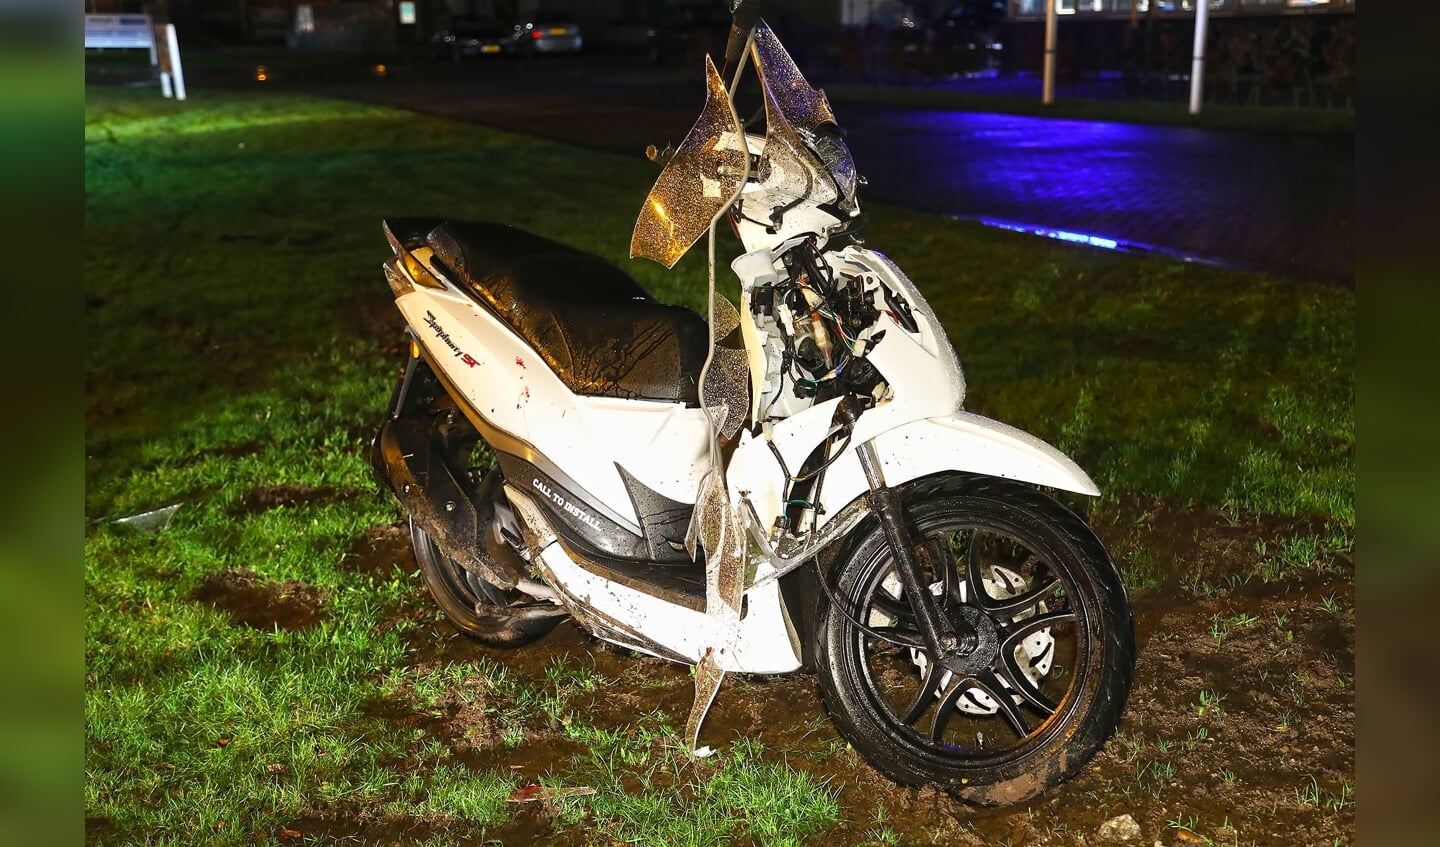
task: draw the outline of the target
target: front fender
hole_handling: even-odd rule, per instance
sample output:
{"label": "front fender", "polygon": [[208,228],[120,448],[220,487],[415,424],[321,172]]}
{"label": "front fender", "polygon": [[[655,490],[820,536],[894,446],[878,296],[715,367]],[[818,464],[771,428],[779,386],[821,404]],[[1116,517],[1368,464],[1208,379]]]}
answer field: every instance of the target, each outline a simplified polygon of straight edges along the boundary
{"label": "front fender", "polygon": [[[1021,430],[973,413],[958,411],[951,414],[907,422],[872,436],[887,485],[896,486],[924,477],[950,471],[1008,479],[1094,496],[1101,492],[1084,471],[1056,448]],[[823,429],[788,438],[778,438],[773,452],[763,439],[744,432],[726,472],[733,502],[738,508],[742,500],[748,500],[762,526],[768,528],[785,507],[781,501],[785,476],[774,455],[788,453],[786,463],[797,467],[805,454],[825,435]],[[820,495],[820,527],[870,490],[856,452],[859,443],[852,444],[826,468]],[[813,417],[826,425],[831,416],[827,412]]]}
{"label": "front fender", "polygon": [[1025,431],[980,415],[961,411],[949,416],[916,421],[881,434],[875,441],[887,482],[891,486],[942,470],[958,470],[1021,481],[1097,497],[1101,492],[1083,469],[1053,446]]}
{"label": "front fender", "polygon": [[[947,470],[1009,479],[1094,496],[1101,491],[1080,467],[1051,445],[1022,430],[976,414],[960,411],[951,415],[914,421],[876,435],[873,440],[887,486],[895,486]],[[853,448],[829,467],[820,496],[824,509],[821,522],[870,490]]]}

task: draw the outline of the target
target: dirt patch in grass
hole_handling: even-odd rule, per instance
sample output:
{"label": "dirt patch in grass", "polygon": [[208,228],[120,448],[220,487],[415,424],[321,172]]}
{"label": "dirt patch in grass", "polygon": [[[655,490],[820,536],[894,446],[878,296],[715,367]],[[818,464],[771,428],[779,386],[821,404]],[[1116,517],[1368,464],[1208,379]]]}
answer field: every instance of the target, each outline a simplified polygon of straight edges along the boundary
{"label": "dirt patch in grass", "polygon": [[371,527],[353,544],[344,559],[343,567],[349,571],[369,576],[388,578],[395,576],[397,569],[407,575],[417,570],[408,529],[403,523]]}
{"label": "dirt patch in grass", "polygon": [[86,843],[100,843],[109,836],[113,834],[115,828],[112,820],[108,817],[87,815],[84,820]]}
{"label": "dirt patch in grass", "polygon": [[417,665],[469,663],[481,660],[494,661],[519,678],[534,681],[543,680],[547,668],[558,660],[585,664],[599,677],[616,682],[593,691],[575,694],[567,701],[571,710],[584,715],[587,723],[607,730],[633,721],[637,715],[679,707],[682,713],[688,709],[693,689],[689,667],[594,640],[568,618],[532,646],[512,650],[488,647],[465,637],[442,620],[413,632]]}
{"label": "dirt patch in grass", "polygon": [[556,828],[553,805],[537,802],[518,805],[513,818],[501,825],[486,830],[483,839],[476,839],[477,843],[488,843],[500,845],[546,845],[550,847],[580,847],[606,841],[583,826],[569,829]]}
{"label": "dirt patch in grass", "polygon": [[[1183,510],[1150,503],[1122,521],[1100,515],[1096,530],[1116,552],[1185,576],[1132,590],[1139,650],[1132,694],[1118,734],[1081,774],[1045,799],[1023,806],[987,810],[963,804],[936,790],[900,788],[875,772],[840,738],[824,710],[813,674],[732,677],[725,683],[702,732],[701,743],[724,749],[742,738],[758,738],[769,757],[816,776],[838,792],[842,822],[811,841],[837,844],[1074,845],[1108,843],[1101,828],[1128,815],[1140,831],[1136,845],[1351,844],[1354,839],[1354,594],[1348,550],[1268,579],[1262,567],[1279,542],[1318,529],[1313,522],[1266,518],[1236,518],[1211,510]],[[585,666],[607,681],[596,689],[571,695],[564,707],[575,719],[606,730],[624,729],[655,713],[677,728],[683,724],[693,694],[688,668],[601,644],[568,621],[527,649],[500,650],[473,643],[428,613],[410,635],[420,667],[461,666],[494,661],[515,678],[539,685],[553,664]],[[473,684],[443,691],[433,707],[397,709],[384,717],[442,739],[469,768],[514,773],[523,785],[549,775],[584,781],[587,750],[552,719],[504,728],[505,701],[476,697]],[[606,843],[588,824],[562,825],[543,809],[517,806],[512,820],[485,834],[506,844]],[[373,530],[368,545],[398,552],[403,529]],[[385,841],[384,829],[347,831],[366,843]]]}
{"label": "dirt patch in grass", "polygon": [[1093,528],[1120,567],[1136,608],[1180,605],[1215,596],[1274,597],[1308,590],[1354,572],[1354,550],[1318,550],[1313,562],[1285,562],[1281,550],[1290,539],[1326,539],[1331,531],[1322,520],[1259,515],[1232,515],[1216,509],[1172,507],[1156,500],[1113,507],[1092,519]]}
{"label": "dirt patch in grass", "polygon": [[294,631],[307,629],[316,625],[327,616],[323,608],[324,597],[320,590],[296,580],[279,583],[269,582],[251,570],[214,572],[192,594],[192,600],[209,604],[228,614],[238,623],[261,630],[284,629]]}
{"label": "dirt patch in grass", "polygon": [[420,818],[393,816],[379,816],[364,807],[350,804],[336,804],[331,806],[316,809],[306,815],[256,839],[256,843],[286,845],[322,844],[381,845],[407,844],[422,841],[442,831],[436,823]]}
{"label": "dirt patch in grass", "polygon": [[319,809],[276,830],[269,839],[261,838],[258,842],[284,845],[337,844],[370,847],[412,844],[441,836],[459,847],[485,847],[489,845],[550,845],[554,847],[579,847],[596,842],[583,830],[559,830],[554,827],[554,809],[549,803],[516,804],[513,817],[503,823],[475,830],[462,827],[453,833],[445,824],[423,818],[388,815],[378,816],[346,806]]}
{"label": "dirt patch in grass", "polygon": [[1146,831],[1184,841],[1182,829],[1222,843],[1345,844],[1353,837],[1354,707],[1354,593],[1350,583],[1332,583],[1281,597],[1236,597],[1211,599],[1172,611],[1143,614],[1136,626],[1147,635],[1122,731],[1085,775],[1053,802],[1069,816],[1080,815],[1077,802],[1092,792],[1131,813]]}
{"label": "dirt patch in grass", "polygon": [[543,716],[529,715],[519,720],[509,719],[516,710],[511,699],[488,689],[483,678],[475,677],[445,692],[432,703],[404,702],[387,702],[376,704],[370,710],[372,715],[415,730],[416,734],[440,740],[466,765],[478,769],[520,770],[534,760],[553,761],[560,752],[550,752],[552,747],[574,746],[561,743],[562,724]]}

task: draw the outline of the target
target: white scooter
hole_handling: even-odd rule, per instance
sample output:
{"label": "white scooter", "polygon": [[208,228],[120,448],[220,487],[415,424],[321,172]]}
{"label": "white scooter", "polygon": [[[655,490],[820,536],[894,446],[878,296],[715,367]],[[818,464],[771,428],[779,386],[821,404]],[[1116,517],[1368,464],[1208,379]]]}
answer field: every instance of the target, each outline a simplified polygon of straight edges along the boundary
{"label": "white scooter", "polygon": [[[607,643],[696,666],[696,698],[686,731],[691,748],[725,672],[777,674],[812,668],[838,730],[875,768],[904,785],[935,785],[967,801],[991,805],[1025,802],[1076,774],[1114,731],[1129,688],[1134,659],[1133,624],[1123,585],[1104,548],[1081,519],[1035,487],[1097,495],[1093,481],[1062,453],[1020,430],[961,410],[965,381],[937,317],[909,279],[886,256],[860,245],[856,170],[824,95],[810,86],[762,20],[743,30],[729,87],[707,57],[708,96],[701,116],[678,149],[651,156],[666,162],[634,228],[630,252],[671,266],[709,231],[710,319],[653,300],[623,272],[601,258],[502,224],[407,218],[384,222],[394,255],[383,268],[411,333],[410,355],[371,453],[376,469],[409,513],[417,561],[440,607],[459,628],[488,644],[518,646],[542,636],[565,616]],[[715,224],[728,218],[746,251],[730,264],[742,284],[739,309],[714,293]],[[744,131],[732,95],[752,62],[763,98],[764,134]]]}

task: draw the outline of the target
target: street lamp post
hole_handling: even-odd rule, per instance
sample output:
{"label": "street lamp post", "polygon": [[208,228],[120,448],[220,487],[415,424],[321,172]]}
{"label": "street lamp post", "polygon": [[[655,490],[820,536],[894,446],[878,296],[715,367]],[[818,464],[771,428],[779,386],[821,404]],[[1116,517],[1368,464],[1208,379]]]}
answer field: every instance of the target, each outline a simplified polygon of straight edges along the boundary
{"label": "street lamp post", "polygon": [[1054,94],[1055,57],[1057,32],[1057,8],[1059,0],[1046,0],[1046,16],[1045,47],[1043,71],[1043,87],[1042,102],[1047,105],[1053,102]]}
{"label": "street lamp post", "polygon": [[1196,0],[1196,19],[1191,77],[1191,85],[1189,111],[1192,115],[1200,113],[1203,87],[1203,78],[1205,45],[1209,0]]}

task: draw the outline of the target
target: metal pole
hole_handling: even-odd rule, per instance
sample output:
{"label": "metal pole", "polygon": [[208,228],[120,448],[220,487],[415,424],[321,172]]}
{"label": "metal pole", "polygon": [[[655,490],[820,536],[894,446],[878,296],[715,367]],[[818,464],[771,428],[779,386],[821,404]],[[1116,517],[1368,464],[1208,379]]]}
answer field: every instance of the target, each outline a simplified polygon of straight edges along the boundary
{"label": "metal pole", "polygon": [[1203,86],[1203,76],[1206,32],[1208,17],[1209,0],[1196,0],[1196,18],[1191,79],[1189,114],[1200,114]]}
{"label": "metal pole", "polygon": [[1053,103],[1054,94],[1055,58],[1058,16],[1057,12],[1058,0],[1046,0],[1046,21],[1042,103],[1047,104]]}
{"label": "metal pole", "polygon": [[167,23],[166,28],[168,46],[175,97],[178,100],[186,100],[186,92],[178,42],[174,25]]}

